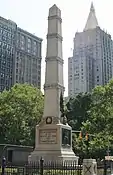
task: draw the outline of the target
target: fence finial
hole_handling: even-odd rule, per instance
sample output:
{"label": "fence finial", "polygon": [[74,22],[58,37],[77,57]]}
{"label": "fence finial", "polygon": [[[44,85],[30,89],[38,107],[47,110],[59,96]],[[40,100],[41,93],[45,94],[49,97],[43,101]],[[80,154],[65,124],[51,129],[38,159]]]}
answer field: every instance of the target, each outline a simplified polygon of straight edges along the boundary
{"label": "fence finial", "polygon": [[2,171],[1,175],[4,175],[5,173],[6,161],[6,159],[3,155],[2,162]]}
{"label": "fence finial", "polygon": [[43,166],[44,160],[41,156],[40,163],[40,175],[43,175]]}

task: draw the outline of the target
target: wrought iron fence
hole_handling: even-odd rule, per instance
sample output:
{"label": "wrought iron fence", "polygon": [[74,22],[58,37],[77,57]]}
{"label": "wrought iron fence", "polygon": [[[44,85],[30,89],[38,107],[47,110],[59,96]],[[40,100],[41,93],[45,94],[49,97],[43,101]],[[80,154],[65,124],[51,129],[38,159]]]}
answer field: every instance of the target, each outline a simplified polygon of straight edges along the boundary
{"label": "wrought iron fence", "polygon": [[10,164],[6,164],[3,162],[2,161],[1,174],[4,175],[82,175],[82,164],[77,165],[74,161],[70,162],[67,161],[65,162],[48,162],[45,163],[42,158],[40,161],[36,163],[31,163],[22,165],[18,164],[20,165],[15,164],[15,165]]}
{"label": "wrought iron fence", "polygon": [[[28,162],[26,163],[27,162],[22,163],[24,162],[6,163],[6,162],[5,158],[3,158],[0,170],[0,174],[3,175],[82,175],[83,166],[81,161],[80,160],[79,165],[74,162],[75,161],[69,162],[68,161],[62,162],[51,162],[53,161],[46,162],[42,159],[39,161],[35,163],[32,162],[28,164]],[[104,175],[113,174],[113,162],[108,161],[104,160],[101,162],[97,163],[97,175]]]}

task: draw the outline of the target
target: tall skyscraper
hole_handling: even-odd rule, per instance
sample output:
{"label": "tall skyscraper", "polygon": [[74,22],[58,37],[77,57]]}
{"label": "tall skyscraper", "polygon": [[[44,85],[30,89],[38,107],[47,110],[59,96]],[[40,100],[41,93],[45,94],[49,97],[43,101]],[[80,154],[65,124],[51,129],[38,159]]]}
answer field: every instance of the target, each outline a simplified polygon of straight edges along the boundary
{"label": "tall skyscraper", "polygon": [[40,89],[41,85],[41,60],[42,56],[41,55],[42,39],[39,38],[24,30],[19,28],[13,21],[5,19],[1,17],[0,18],[0,89],[1,93],[5,88],[7,90],[11,88],[15,83],[25,83],[32,84]]}
{"label": "tall skyscraper", "polygon": [[13,74],[14,68],[15,51],[16,40],[15,42],[17,26],[16,23],[13,22],[9,20],[3,19],[5,18],[0,17],[0,91],[3,91],[5,89],[9,89],[14,83],[14,72]]}
{"label": "tall skyscraper", "polygon": [[75,34],[74,43],[73,56],[69,58],[68,59],[68,94],[69,96],[79,94],[77,93],[84,92],[90,92],[95,86],[99,85],[103,85],[107,83],[112,78],[113,72],[112,68],[113,56],[113,51],[111,35],[108,34],[99,27],[94,8],[93,4],[92,2],[89,15],[84,29],[83,32],[78,32]]}

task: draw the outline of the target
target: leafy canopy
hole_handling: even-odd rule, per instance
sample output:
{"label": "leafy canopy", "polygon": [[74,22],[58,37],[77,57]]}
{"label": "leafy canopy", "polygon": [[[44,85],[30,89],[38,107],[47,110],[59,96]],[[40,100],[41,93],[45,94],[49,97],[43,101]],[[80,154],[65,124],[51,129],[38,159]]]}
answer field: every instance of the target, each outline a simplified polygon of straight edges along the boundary
{"label": "leafy canopy", "polygon": [[27,84],[16,84],[8,91],[3,91],[0,95],[0,143],[20,144],[23,145],[34,145],[35,138],[35,127],[36,125],[40,120],[42,116],[43,108],[43,96],[42,92],[38,89],[34,87]]}

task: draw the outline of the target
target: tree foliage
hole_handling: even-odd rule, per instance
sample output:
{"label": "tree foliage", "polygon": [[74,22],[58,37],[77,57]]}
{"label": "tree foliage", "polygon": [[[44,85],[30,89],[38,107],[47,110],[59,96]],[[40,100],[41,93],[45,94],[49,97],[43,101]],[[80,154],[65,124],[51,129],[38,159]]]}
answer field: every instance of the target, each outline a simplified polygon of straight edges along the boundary
{"label": "tree foliage", "polygon": [[70,99],[67,105],[68,112],[67,113],[69,123],[70,123],[74,130],[78,130],[82,131],[82,139],[79,138],[79,134],[74,134],[73,139],[73,147],[76,154],[82,157],[85,157],[87,153],[86,151],[87,147],[85,137],[86,131],[89,135],[89,152],[91,157],[100,158],[105,158],[103,157],[109,153],[106,152],[110,150],[110,154],[113,155],[113,80],[111,80],[107,85],[103,86],[98,86],[94,88],[91,94],[79,94],[76,98],[72,99]]}
{"label": "tree foliage", "polygon": [[[83,129],[89,130],[88,131],[89,133],[93,135],[90,142],[90,149],[92,150],[96,150],[95,153],[96,156],[98,156],[99,152],[102,153],[100,156],[105,156],[107,153],[108,148],[113,152],[113,113],[113,80],[111,80],[107,85],[103,86],[99,86],[94,89],[92,93],[92,97],[93,101],[92,105],[89,111],[89,116],[88,120],[84,123],[83,124]],[[101,152],[105,151],[104,152],[104,153]]]}
{"label": "tree foliage", "polygon": [[[113,155],[113,80],[111,80],[107,85],[103,86],[97,86],[92,92],[91,99],[92,97],[92,102],[90,108],[87,112],[88,113],[88,117],[87,120],[83,121],[82,124],[81,129],[82,133],[88,132],[90,137],[89,148],[90,156],[93,157],[98,158],[96,157],[105,158],[103,157],[109,153],[106,152],[110,150],[110,154]],[[84,155],[83,149],[84,147],[84,140],[83,138],[82,143],[78,136],[77,139],[74,140],[74,145],[77,145],[75,149],[76,152],[78,152],[81,150],[82,153],[80,154]]]}
{"label": "tree foliage", "polygon": [[43,96],[40,90],[37,89],[32,86],[26,84],[20,85],[21,84],[17,84],[8,91],[3,91],[0,95],[0,143],[20,144],[21,145],[34,145],[35,129],[36,124],[40,121],[42,115],[43,109]]}
{"label": "tree foliage", "polygon": [[73,130],[80,130],[81,126],[82,126],[82,122],[87,120],[88,116],[87,112],[89,109],[92,101],[91,96],[91,94],[89,93],[80,93],[82,94],[78,94],[75,98],[70,98],[67,104],[66,105],[67,109],[66,113],[68,121],[68,123],[72,126]]}
{"label": "tree foliage", "polygon": [[[113,155],[113,80],[105,86],[98,86],[90,93],[84,93],[79,94],[74,98],[70,98],[66,105],[65,109],[62,93],[60,99],[60,110],[62,115],[66,114],[69,123],[72,127],[73,130],[78,131],[82,131],[82,140],[79,136],[79,133],[73,134],[73,148],[76,154],[83,158],[86,157],[87,151],[87,147],[85,138],[85,134],[88,133],[89,135],[89,152],[91,157],[98,158],[98,157],[103,158],[107,153],[108,147],[112,153],[109,154]],[[5,91],[0,94],[0,143],[4,143],[30,145],[34,145],[35,126],[40,120],[42,115],[43,109],[43,96],[40,90],[26,84],[23,85],[17,84],[9,91]]]}

